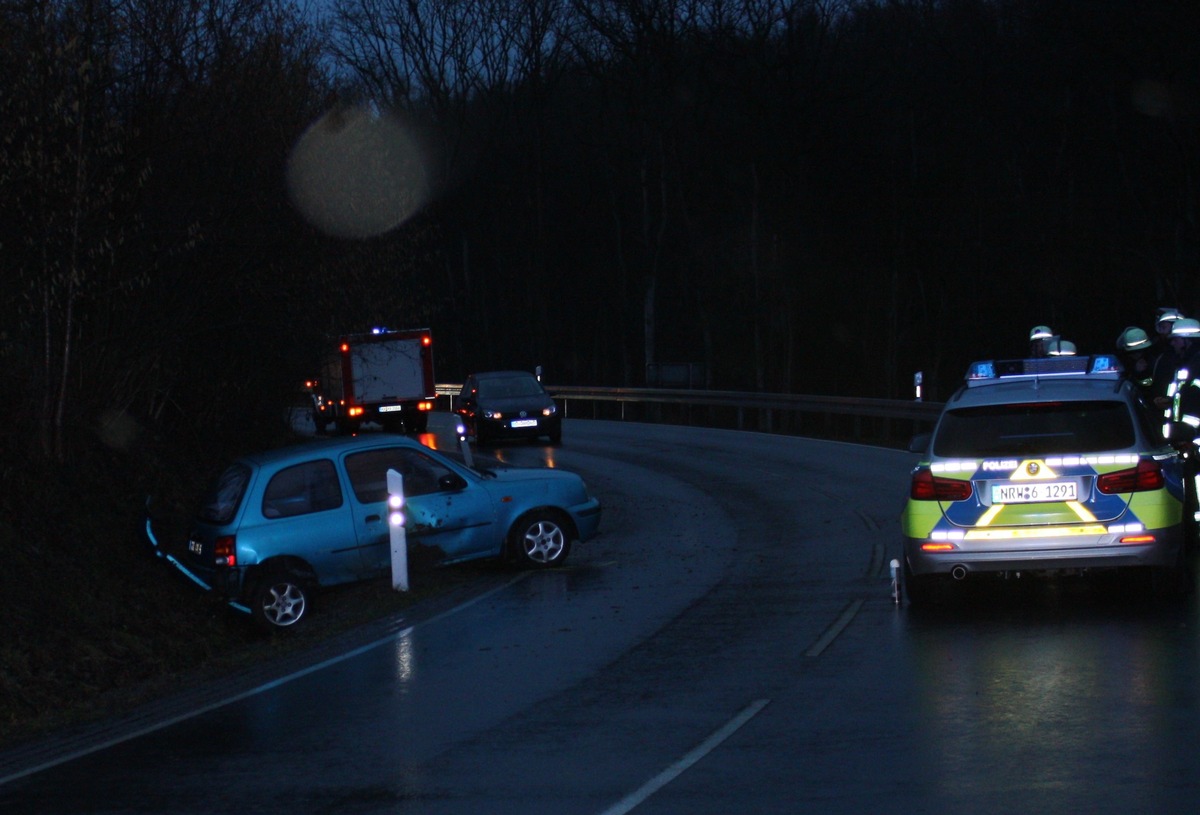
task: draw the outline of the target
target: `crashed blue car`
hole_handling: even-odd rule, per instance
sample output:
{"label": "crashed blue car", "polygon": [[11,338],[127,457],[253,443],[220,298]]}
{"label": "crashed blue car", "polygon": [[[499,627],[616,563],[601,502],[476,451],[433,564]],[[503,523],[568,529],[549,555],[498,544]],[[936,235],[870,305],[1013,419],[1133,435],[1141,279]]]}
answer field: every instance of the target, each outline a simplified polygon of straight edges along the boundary
{"label": "crashed blue car", "polygon": [[422,561],[446,564],[485,558],[505,558],[531,569],[563,564],[573,543],[589,540],[597,533],[602,507],[578,475],[553,468],[470,468],[409,438],[388,433],[307,442],[240,458],[217,475],[202,502],[186,542],[157,552],[198,585],[225,598],[236,609],[249,613],[265,631],[292,627],[304,620],[316,589],[385,576],[391,567],[387,471],[394,470],[403,476],[403,521],[409,552],[419,552]]}

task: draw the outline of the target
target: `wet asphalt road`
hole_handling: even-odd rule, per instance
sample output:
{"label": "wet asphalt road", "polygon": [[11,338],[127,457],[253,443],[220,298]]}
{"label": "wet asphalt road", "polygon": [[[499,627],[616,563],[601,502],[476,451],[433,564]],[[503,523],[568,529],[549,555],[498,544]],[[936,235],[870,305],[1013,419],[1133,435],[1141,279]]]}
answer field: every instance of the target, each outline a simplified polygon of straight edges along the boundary
{"label": "wet asphalt road", "polygon": [[709,813],[1192,812],[1200,810],[1198,611],[1195,600],[1155,603],[1115,580],[1006,583],[919,615],[892,603],[887,564],[898,552],[898,520],[912,457],[901,452],[765,435],[602,422],[567,421],[561,448],[516,442],[486,453],[515,464],[547,463],[582,473],[606,505],[601,537],[576,548],[564,570],[506,575],[471,601],[418,615],[317,669],[237,699],[133,738],[107,736],[113,745],[29,774],[9,769],[0,786],[0,813],[20,813]]}

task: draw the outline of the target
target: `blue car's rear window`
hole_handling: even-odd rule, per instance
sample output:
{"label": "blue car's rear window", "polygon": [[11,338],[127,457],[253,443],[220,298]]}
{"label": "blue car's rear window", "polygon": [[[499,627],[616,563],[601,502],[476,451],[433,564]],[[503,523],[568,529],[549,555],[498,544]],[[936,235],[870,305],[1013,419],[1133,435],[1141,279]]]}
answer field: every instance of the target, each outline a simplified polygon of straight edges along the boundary
{"label": "blue car's rear window", "polygon": [[242,464],[234,464],[221,473],[211,484],[202,501],[199,513],[199,519],[205,522],[215,524],[227,524],[232,520],[244,495],[250,476],[250,468]]}
{"label": "blue car's rear window", "polygon": [[1130,408],[1122,401],[1106,400],[993,405],[949,411],[942,418],[933,441],[933,453],[940,457],[978,457],[1077,454],[1095,453],[1126,449],[1136,444],[1136,433]]}

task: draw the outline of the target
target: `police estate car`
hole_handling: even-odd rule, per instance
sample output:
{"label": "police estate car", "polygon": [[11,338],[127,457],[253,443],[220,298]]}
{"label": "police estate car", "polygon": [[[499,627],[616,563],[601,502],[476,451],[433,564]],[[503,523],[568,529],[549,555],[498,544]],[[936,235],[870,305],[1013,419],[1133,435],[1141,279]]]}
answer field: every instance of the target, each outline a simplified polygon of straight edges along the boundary
{"label": "police estate car", "polygon": [[1164,436],[1190,442],[1190,434],[1149,411],[1112,356],[1074,356],[973,363],[962,386],[946,404],[932,434],[914,442],[913,450],[924,454],[912,473],[910,495],[902,515],[904,587],[911,604],[923,604],[939,582],[969,580],[982,573],[1009,575],[1037,572],[1078,572],[1100,568],[1142,567],[1160,588],[1183,589],[1185,572],[1185,485],[1183,456]]}

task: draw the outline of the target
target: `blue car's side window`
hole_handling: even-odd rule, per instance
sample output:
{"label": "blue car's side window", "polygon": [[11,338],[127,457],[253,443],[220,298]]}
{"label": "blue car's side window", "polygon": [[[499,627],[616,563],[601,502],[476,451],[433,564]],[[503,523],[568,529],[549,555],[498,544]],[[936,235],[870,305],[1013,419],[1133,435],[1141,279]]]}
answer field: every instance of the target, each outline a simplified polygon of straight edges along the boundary
{"label": "blue car's side window", "polygon": [[265,518],[284,518],[338,508],[344,501],[333,462],[325,458],[294,466],[281,471],[272,478],[264,493],[262,509]]}
{"label": "blue car's side window", "polygon": [[451,473],[445,466],[416,450],[397,448],[387,448],[354,454],[346,457],[346,470],[356,497],[360,503],[367,504],[381,502],[387,499],[387,471],[392,468],[403,476],[405,494],[409,497],[437,492],[440,477]]}

